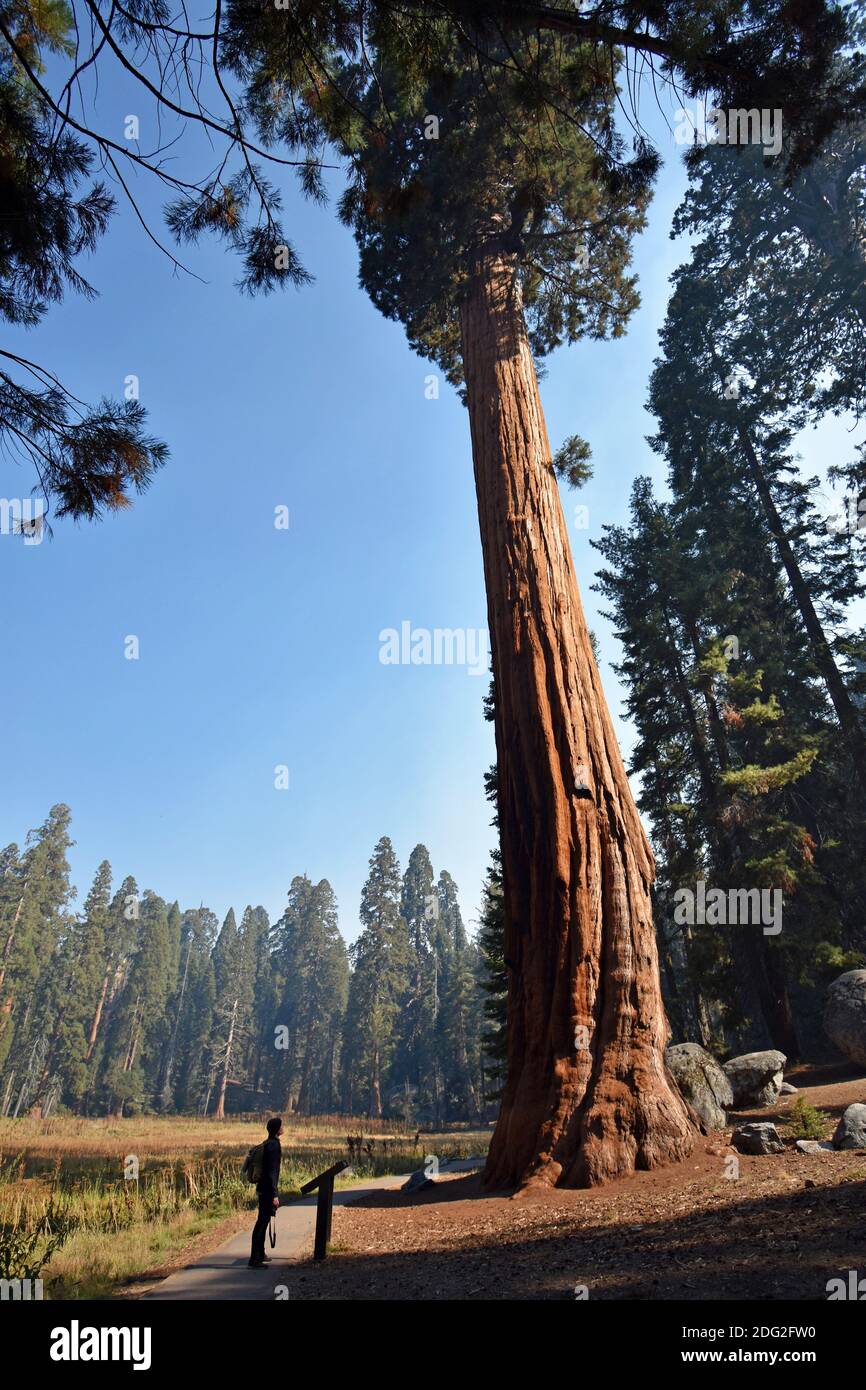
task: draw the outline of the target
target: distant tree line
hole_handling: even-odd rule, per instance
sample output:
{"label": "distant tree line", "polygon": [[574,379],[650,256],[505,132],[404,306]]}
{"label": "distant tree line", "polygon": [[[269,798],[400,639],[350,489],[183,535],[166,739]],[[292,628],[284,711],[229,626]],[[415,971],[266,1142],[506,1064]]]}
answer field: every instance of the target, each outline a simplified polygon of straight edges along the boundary
{"label": "distant tree line", "polygon": [[81,911],[75,911],[67,854],[71,844],[69,807],[56,805],[20,851],[14,843],[0,853],[0,1113],[6,1117],[66,1110],[83,1115],[121,1115],[144,1111],[217,1116],[266,1107],[305,1114],[338,1112],[403,1119],[420,1125],[479,1121],[492,1116],[491,1102],[501,1081],[501,1038],[488,1016],[502,1005],[496,922],[499,890],[494,871],[487,881],[479,940],[466,934],[454,879],[444,869],[436,879],[427,848],[416,846],[402,875],[390,840],[383,836],[373,851],[362,896],[360,936],[349,948],[340,933],[336,898],[329,882],[294,876],[283,915],[273,924],[262,906],[247,906],[238,921],[232,909],[221,924],[208,907],[181,908],[126,878],[116,886],[107,860],[100,864]]}

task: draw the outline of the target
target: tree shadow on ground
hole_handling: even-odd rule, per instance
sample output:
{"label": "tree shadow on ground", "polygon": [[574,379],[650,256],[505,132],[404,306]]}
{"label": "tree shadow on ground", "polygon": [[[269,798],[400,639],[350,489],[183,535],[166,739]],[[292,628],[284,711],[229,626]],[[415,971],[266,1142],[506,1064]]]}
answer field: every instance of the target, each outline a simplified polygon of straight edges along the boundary
{"label": "tree shadow on ground", "polygon": [[[317,1266],[304,1261],[291,1274],[291,1297],[305,1299],[417,1299],[574,1300],[585,1290],[591,1300],[827,1300],[827,1281],[855,1270],[866,1277],[866,1182],[858,1177],[833,1185],[822,1185],[716,1206],[699,1206],[672,1219],[602,1223],[590,1207],[515,1206],[498,1222],[489,1221],[483,1198],[465,1200],[461,1209],[444,1210],[459,1197],[437,1189],[407,1198],[405,1205],[438,1207],[440,1217],[451,1217],[433,1230],[407,1226],[405,1252],[341,1253]],[[378,1194],[366,1202],[367,1207],[399,1206]]]}

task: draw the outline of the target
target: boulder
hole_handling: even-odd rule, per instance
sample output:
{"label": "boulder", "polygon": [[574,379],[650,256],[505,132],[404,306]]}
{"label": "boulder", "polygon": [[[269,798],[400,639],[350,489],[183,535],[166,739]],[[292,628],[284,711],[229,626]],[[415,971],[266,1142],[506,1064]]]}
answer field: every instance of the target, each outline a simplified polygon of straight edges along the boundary
{"label": "boulder", "polygon": [[710,1130],[724,1128],[726,1124],[725,1108],[730,1108],[733,1102],[733,1095],[729,1081],[718,1062],[698,1044],[687,1042],[674,1045],[666,1049],[665,1060],[681,1092]]}
{"label": "boulder", "polygon": [[866,1065],[866,969],[859,969],[845,973],[832,982],[826,993],[824,1017],[824,1028],[827,1035],[835,1045],[849,1060],[860,1065]]}
{"label": "boulder", "polygon": [[866,1149],[866,1104],[855,1103],[848,1106],[842,1116],[833,1137],[833,1148],[838,1149]]}
{"label": "boulder", "polygon": [[833,1144],[827,1141],[820,1141],[808,1139],[798,1139],[795,1143],[795,1149],[802,1154],[814,1154],[821,1153],[833,1150]]}
{"label": "boulder", "polygon": [[783,1083],[783,1071],[786,1061],[785,1055],[775,1049],[747,1054],[731,1059],[722,1067],[732,1089],[734,1107],[765,1105],[773,1105],[779,1097]]}
{"label": "boulder", "polygon": [[784,1152],[784,1146],[774,1124],[770,1122],[753,1122],[742,1125],[734,1131],[731,1142],[735,1149],[744,1154],[769,1155]]}

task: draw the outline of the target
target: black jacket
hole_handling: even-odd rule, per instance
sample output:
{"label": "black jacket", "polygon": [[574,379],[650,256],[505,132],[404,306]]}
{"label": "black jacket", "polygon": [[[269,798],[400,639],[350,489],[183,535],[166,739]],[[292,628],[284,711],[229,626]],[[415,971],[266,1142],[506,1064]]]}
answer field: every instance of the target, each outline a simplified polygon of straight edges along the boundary
{"label": "black jacket", "polygon": [[281,1145],[279,1139],[269,1138],[264,1144],[261,1175],[257,1188],[259,1195],[273,1196],[278,1195],[281,1159]]}

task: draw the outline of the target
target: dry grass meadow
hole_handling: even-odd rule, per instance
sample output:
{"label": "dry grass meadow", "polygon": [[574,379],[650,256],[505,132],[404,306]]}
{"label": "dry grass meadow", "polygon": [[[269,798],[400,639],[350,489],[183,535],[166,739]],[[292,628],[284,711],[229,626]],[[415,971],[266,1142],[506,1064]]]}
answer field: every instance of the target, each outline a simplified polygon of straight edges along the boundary
{"label": "dry grass meadow", "polygon": [[[210,1236],[214,1243],[245,1223],[254,1204],[254,1190],[239,1171],[245,1154],[263,1135],[262,1116],[233,1116],[221,1120],[192,1117],[84,1118],[62,1117],[0,1119],[0,1278],[42,1278],[46,1299],[108,1298],[163,1268],[183,1262],[183,1254]],[[347,1135],[364,1135],[364,1146],[343,1181],[409,1171],[431,1153],[442,1159],[486,1152],[488,1130],[461,1130],[417,1135],[392,1124],[335,1115],[288,1119],[283,1136],[282,1192],[289,1199],[308,1179],[340,1159],[348,1159]]]}

